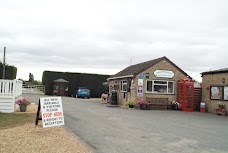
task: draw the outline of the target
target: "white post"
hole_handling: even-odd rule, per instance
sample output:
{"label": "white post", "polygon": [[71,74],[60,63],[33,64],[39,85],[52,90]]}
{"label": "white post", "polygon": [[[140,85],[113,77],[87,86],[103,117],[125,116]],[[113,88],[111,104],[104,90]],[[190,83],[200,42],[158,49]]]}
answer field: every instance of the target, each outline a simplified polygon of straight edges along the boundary
{"label": "white post", "polygon": [[18,87],[20,92],[19,98],[22,98],[22,83],[23,85],[22,81],[18,81],[19,83]]}
{"label": "white post", "polygon": [[15,107],[16,103],[15,105],[16,97],[16,88],[17,84],[16,83],[16,79],[14,79],[13,82],[13,91],[12,104],[13,112],[15,112]]}

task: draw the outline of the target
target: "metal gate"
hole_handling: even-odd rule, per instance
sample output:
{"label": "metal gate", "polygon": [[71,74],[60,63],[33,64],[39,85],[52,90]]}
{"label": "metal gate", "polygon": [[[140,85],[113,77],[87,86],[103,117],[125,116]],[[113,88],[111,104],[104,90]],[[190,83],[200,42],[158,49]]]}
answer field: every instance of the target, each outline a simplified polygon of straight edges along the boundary
{"label": "metal gate", "polygon": [[30,85],[26,84],[23,84],[22,91],[22,93],[31,93],[40,94],[44,94],[45,92],[45,86],[43,85],[36,85],[28,84]]}

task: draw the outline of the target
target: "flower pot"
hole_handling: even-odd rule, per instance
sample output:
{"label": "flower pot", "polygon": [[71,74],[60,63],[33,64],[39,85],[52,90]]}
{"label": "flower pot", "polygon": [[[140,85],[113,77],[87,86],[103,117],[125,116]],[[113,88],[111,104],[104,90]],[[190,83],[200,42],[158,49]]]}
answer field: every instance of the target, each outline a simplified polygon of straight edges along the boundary
{"label": "flower pot", "polygon": [[134,105],[129,105],[129,108],[134,108]]}
{"label": "flower pot", "polygon": [[27,105],[22,104],[18,105],[20,106],[20,111],[22,112],[26,112]]}
{"label": "flower pot", "polygon": [[145,104],[143,102],[141,105],[140,103],[140,108],[141,110],[145,110]]}
{"label": "flower pot", "polygon": [[172,110],[178,110],[178,105],[177,104],[173,104],[172,106]]}

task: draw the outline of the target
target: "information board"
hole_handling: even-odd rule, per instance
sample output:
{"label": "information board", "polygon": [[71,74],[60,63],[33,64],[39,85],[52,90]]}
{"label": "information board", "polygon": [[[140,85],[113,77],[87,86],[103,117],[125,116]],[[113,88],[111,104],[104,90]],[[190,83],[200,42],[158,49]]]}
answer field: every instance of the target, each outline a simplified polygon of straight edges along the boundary
{"label": "information board", "polygon": [[223,87],[221,86],[211,86],[211,91],[210,89],[211,93],[211,99],[218,100],[222,100],[223,98],[222,94],[223,96],[222,90],[223,92]]}
{"label": "information board", "polygon": [[142,79],[144,78],[144,74],[142,72],[140,75],[139,73],[139,78]]}
{"label": "information board", "polygon": [[137,92],[137,96],[143,96],[143,79],[138,79],[138,85]]}
{"label": "information board", "polygon": [[61,97],[42,97],[40,98],[41,110],[42,118],[43,128],[55,126],[64,125],[64,118],[63,113],[62,102]]}
{"label": "information board", "polygon": [[228,100],[228,87],[224,87],[224,100]]}

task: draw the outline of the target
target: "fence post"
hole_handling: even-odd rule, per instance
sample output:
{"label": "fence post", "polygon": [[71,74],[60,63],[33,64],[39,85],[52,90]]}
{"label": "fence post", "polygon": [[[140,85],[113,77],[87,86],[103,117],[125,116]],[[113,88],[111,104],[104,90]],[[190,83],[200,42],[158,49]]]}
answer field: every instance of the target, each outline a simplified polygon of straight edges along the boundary
{"label": "fence post", "polygon": [[15,105],[16,97],[16,79],[14,79],[13,82],[13,91],[12,104],[13,112],[15,112],[15,107],[16,103]]}

